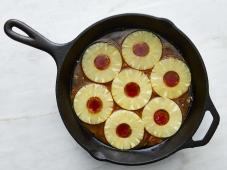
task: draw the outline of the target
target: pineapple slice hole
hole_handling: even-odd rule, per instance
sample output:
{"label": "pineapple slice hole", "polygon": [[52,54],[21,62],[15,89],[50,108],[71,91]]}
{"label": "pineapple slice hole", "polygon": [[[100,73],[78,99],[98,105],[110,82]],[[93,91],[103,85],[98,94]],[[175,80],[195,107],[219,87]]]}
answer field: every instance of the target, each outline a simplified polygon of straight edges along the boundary
{"label": "pineapple slice hole", "polygon": [[177,72],[173,71],[169,71],[165,73],[163,77],[163,80],[166,85],[170,87],[174,87],[175,86],[179,83],[180,79],[180,78]]}
{"label": "pineapple slice hole", "polygon": [[150,49],[149,48],[148,44],[145,42],[140,42],[142,43],[137,43],[133,45],[133,52],[136,56],[141,57],[142,57],[146,56],[149,52]]}
{"label": "pineapple slice hole", "polygon": [[140,86],[136,83],[134,82],[130,82],[126,84],[124,88],[124,90],[125,94],[129,97],[135,97],[139,95],[140,91]]}
{"label": "pineapple slice hole", "polygon": [[88,110],[92,113],[96,113],[100,112],[103,106],[102,100],[98,97],[92,97],[90,98],[89,98],[87,102],[87,106]]}
{"label": "pineapple slice hole", "polygon": [[122,123],[118,125],[116,129],[116,133],[119,137],[124,138],[126,138],[130,136],[132,132],[130,125],[129,125],[126,123]]}
{"label": "pineapple slice hole", "polygon": [[169,114],[166,110],[160,109],[161,110],[157,110],[154,114],[154,119],[155,123],[156,123],[161,126],[167,124],[169,120]]}
{"label": "pineapple slice hole", "polygon": [[97,56],[96,57],[94,61],[94,64],[96,68],[100,70],[104,70],[108,68],[110,64],[110,60],[108,56],[104,54],[100,54]]}

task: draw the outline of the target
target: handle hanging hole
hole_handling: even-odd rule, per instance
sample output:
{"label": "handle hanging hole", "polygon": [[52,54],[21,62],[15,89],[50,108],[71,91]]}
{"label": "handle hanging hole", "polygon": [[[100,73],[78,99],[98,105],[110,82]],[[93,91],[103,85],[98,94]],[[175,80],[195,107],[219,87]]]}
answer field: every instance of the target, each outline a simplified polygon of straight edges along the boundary
{"label": "handle hanging hole", "polygon": [[212,115],[211,115],[210,111],[206,111],[203,119],[199,127],[196,132],[192,138],[194,141],[198,141],[203,139],[204,138],[212,123],[213,119]]}
{"label": "handle hanging hole", "polygon": [[14,26],[13,25],[12,30],[16,33],[26,37],[29,37],[24,31]]}

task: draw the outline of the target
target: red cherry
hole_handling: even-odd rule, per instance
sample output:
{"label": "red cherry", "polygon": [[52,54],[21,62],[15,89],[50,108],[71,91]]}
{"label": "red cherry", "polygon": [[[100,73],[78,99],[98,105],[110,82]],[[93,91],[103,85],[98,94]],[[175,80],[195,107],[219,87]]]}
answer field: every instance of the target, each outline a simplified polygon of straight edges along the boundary
{"label": "red cherry", "polygon": [[107,69],[110,63],[110,60],[108,56],[103,54],[96,56],[95,61],[94,59],[94,64],[96,68],[100,70],[104,70]]}
{"label": "red cherry", "polygon": [[166,85],[170,87],[172,87],[176,86],[179,82],[180,78],[178,74],[179,73],[177,73],[174,71],[169,71],[166,73],[165,74],[163,77],[163,80]]}
{"label": "red cherry", "polygon": [[127,84],[126,84],[124,88],[124,91],[127,96],[132,97],[138,96],[140,92],[140,87],[137,83],[131,82]]}
{"label": "red cherry", "polygon": [[162,126],[163,125],[167,124],[169,120],[169,115],[167,111],[163,110],[160,110],[156,111],[154,115],[154,120],[156,124],[157,122],[157,124]]}
{"label": "red cherry", "polygon": [[102,107],[102,102],[100,98],[96,97],[91,97],[87,102],[87,106],[88,110],[92,113],[97,113],[101,111]]}
{"label": "red cherry", "polygon": [[132,131],[130,126],[128,124],[124,123],[123,123],[119,125],[118,125],[116,129],[116,132],[119,137],[126,138],[130,136]]}
{"label": "red cherry", "polygon": [[133,45],[133,53],[137,56],[142,57],[146,56],[149,52],[149,47],[147,43],[143,42],[142,43],[138,43]]}

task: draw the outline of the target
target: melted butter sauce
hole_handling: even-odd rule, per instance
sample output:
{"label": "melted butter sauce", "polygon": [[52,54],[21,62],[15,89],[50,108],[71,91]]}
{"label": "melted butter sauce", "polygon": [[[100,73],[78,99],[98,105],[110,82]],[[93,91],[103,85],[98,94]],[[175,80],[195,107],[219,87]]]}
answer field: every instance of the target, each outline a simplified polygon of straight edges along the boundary
{"label": "melted butter sauce", "polygon": [[[72,104],[73,102],[74,96],[75,96],[79,89],[85,85],[93,82],[88,79],[83,72],[81,62],[80,63],[76,65],[73,76],[72,85],[71,96]],[[121,51],[121,45],[125,37],[129,34],[135,31],[135,29],[129,29],[127,30],[114,32],[106,35],[94,42],[106,42],[110,43],[114,45]],[[189,90],[181,96],[173,100],[177,103],[180,108],[182,113],[183,121],[185,120],[188,114],[189,109],[192,100],[191,87],[189,87]],[[158,37],[160,38],[163,47],[161,60],[162,59],[163,59],[171,57],[184,61],[183,57],[180,53],[173,45],[163,38],[159,36]],[[108,145],[109,145],[105,137],[104,132],[104,123],[99,124],[95,125],[91,125],[83,122],[80,122],[84,128],[85,128],[89,131],[98,139],[104,143]],[[140,143],[136,148],[136,149],[149,147],[160,143],[166,139],[159,138],[151,135],[145,130],[145,131],[143,139]],[[143,71],[148,77],[153,69],[150,69]],[[108,83],[104,83],[103,86],[104,85],[111,91],[111,82]],[[121,109],[114,101],[114,104],[113,111]],[[141,117],[141,115],[143,108],[135,111],[133,111]],[[151,99],[158,96],[155,92],[154,89],[152,93]],[[122,69],[130,67],[123,61]]]}

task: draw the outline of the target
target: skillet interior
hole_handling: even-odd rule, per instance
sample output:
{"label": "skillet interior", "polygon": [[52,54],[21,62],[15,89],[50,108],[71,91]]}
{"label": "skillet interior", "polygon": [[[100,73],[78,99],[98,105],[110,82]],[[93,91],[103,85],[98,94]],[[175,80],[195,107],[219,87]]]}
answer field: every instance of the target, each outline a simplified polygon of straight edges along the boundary
{"label": "skillet interior", "polygon": [[[164,158],[182,148],[182,147],[193,135],[198,128],[205,113],[205,104],[208,94],[208,84],[206,71],[200,55],[195,47],[190,40],[169,21],[165,19],[161,19],[145,15],[135,14],[125,14],[121,15],[115,16],[102,20],[91,26],[79,35],[72,43],[72,47],[67,54],[63,63],[58,72],[58,77],[56,85],[56,92],[58,105],[61,116],[67,128],[76,141],[94,157],[100,160],[105,160],[121,164],[133,165],[138,164],[143,164],[156,161]],[[105,34],[118,29],[126,29],[128,28],[138,28],[150,30],[159,34],[173,44],[177,48],[179,49],[187,63],[191,71],[192,77],[192,88],[194,96],[190,113],[180,129],[175,135],[165,142],[150,148],[137,150],[121,151],[106,145],[100,142],[93,137],[80,126],[77,118],[71,105],[70,96],[71,81],[75,63],[79,58],[86,47],[95,40]]]}

